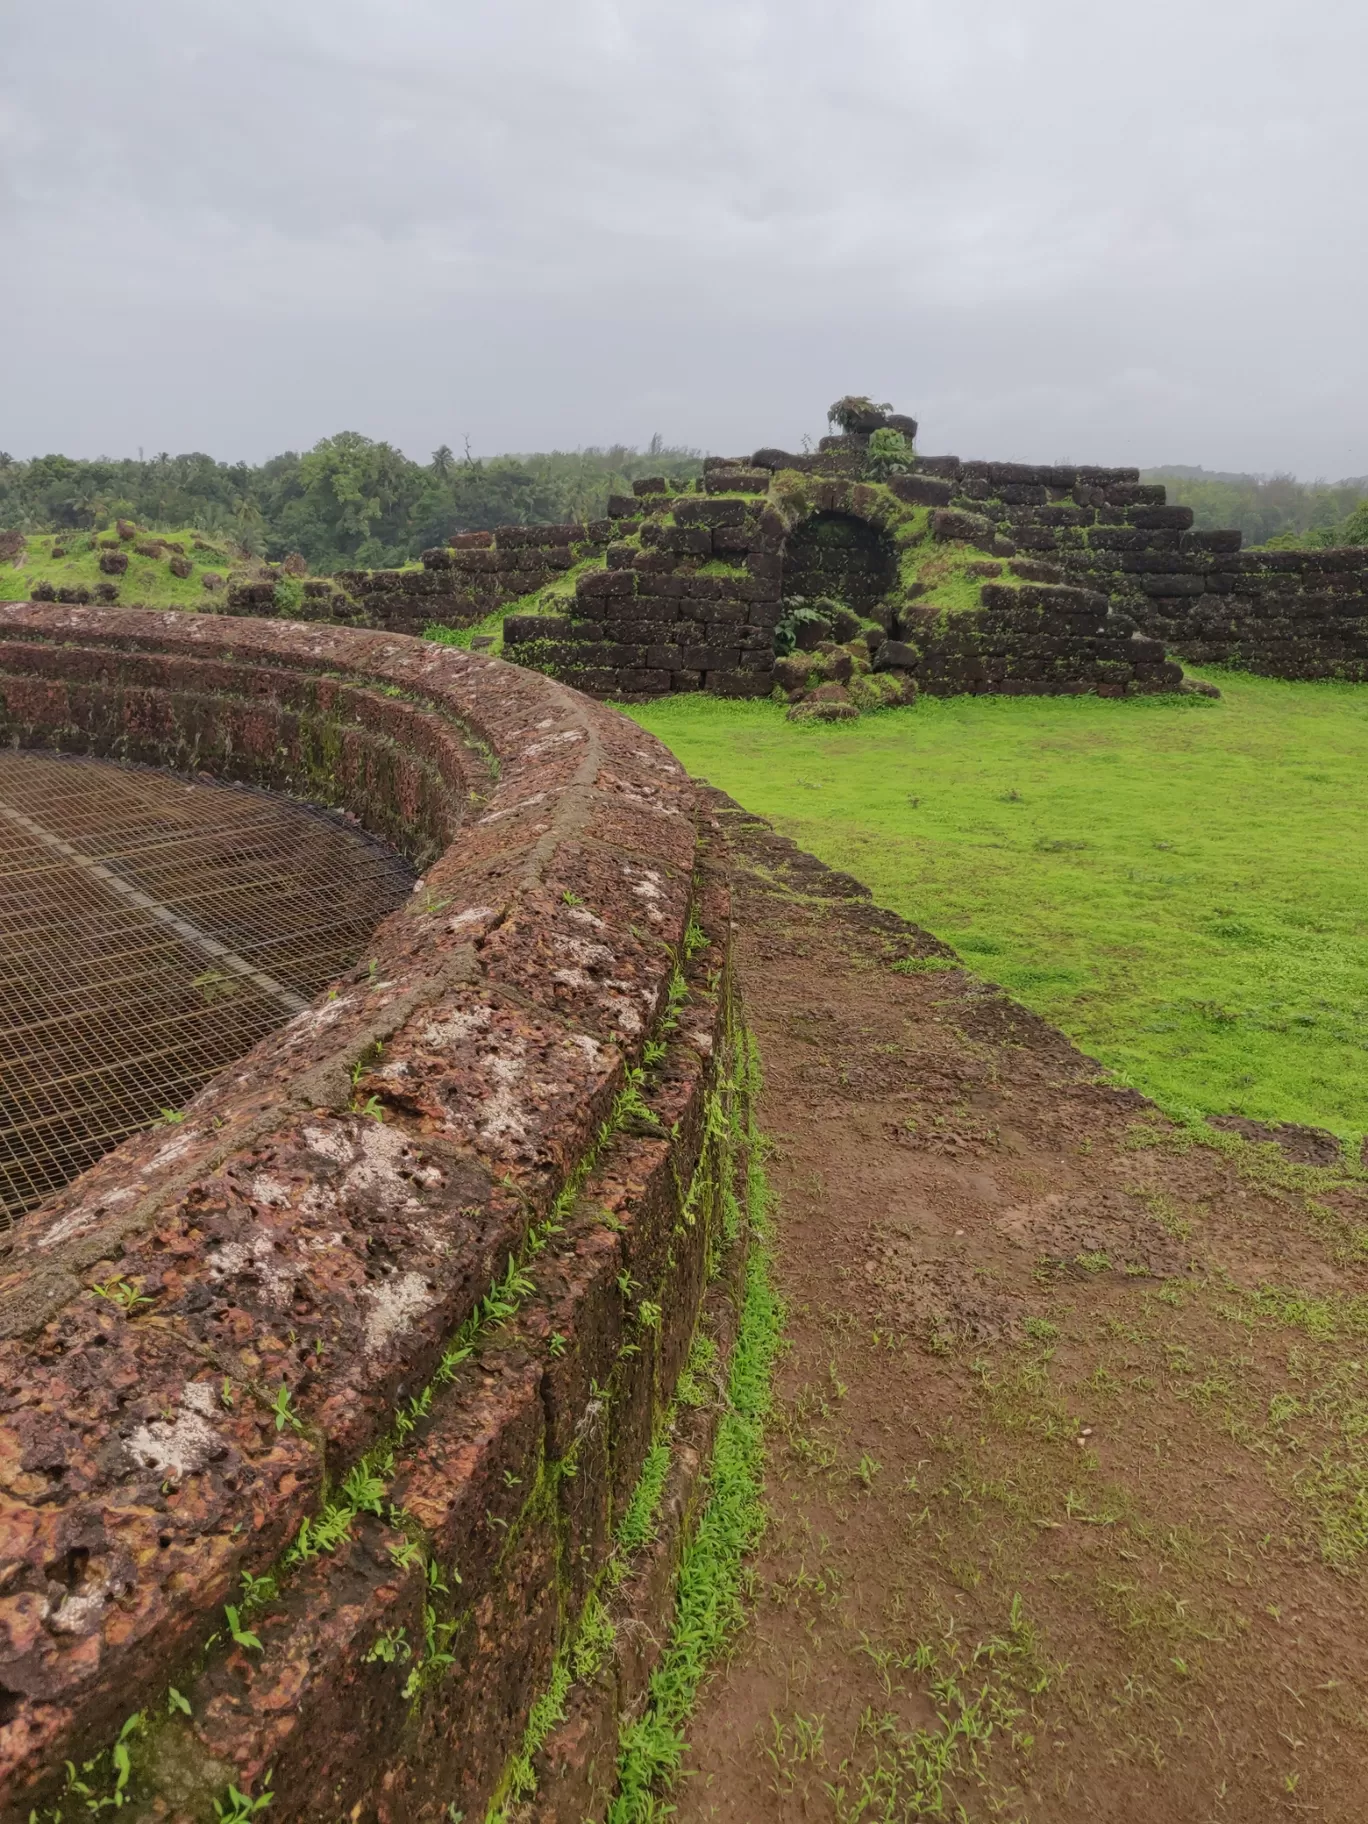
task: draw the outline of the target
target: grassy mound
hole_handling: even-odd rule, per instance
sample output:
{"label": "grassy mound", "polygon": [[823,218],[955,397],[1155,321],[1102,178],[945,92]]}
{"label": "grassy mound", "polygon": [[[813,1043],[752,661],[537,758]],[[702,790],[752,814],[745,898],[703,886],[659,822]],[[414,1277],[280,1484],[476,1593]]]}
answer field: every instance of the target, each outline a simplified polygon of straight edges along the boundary
{"label": "grassy mound", "polygon": [[1291,683],[1222,673],[1223,698],[960,698],[928,700],[849,724],[793,726],[778,705],[681,695],[633,707],[629,713],[670,745],[682,761],[822,858],[866,881],[880,901],[953,943],[970,965],[1055,1023],[1117,1075],[1174,1112],[1305,1122],[1356,1138],[1368,1125],[1368,692],[1350,685]]}
{"label": "grassy mound", "polygon": [[[206,574],[225,580],[238,558],[225,543],[189,528],[155,533],[136,528],[132,538],[123,538],[112,530],[32,534],[25,539],[22,551],[0,556],[0,601],[28,600],[46,587],[56,591],[86,590],[91,601],[108,601],[111,587],[118,606],[179,607],[212,611],[223,591],[204,584]],[[127,568],[118,574],[101,569],[101,558],[111,554],[127,558]],[[172,566],[178,560],[190,570],[180,577]],[[69,594],[56,599],[77,599]]]}

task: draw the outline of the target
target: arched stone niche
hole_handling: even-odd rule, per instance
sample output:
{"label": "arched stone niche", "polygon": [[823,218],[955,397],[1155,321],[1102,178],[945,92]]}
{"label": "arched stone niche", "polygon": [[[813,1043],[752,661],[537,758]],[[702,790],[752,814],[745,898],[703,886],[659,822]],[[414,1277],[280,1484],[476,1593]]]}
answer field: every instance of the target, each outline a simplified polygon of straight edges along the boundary
{"label": "arched stone niche", "polygon": [[872,520],[849,512],[820,510],[807,517],[789,533],[784,547],[783,598],[787,603],[799,598],[808,601],[825,596],[844,603],[859,615],[867,617],[895,584],[897,576],[897,553],[890,537]]}

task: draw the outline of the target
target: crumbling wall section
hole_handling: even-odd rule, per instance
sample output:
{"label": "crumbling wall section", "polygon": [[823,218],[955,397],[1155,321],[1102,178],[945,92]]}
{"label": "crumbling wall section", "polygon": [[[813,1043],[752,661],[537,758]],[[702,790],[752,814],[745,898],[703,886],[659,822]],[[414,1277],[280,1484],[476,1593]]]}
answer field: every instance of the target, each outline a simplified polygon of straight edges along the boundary
{"label": "crumbling wall section", "polygon": [[392,570],[343,570],[328,578],[311,578],[283,592],[274,580],[233,584],[227,591],[225,613],[352,624],[405,634],[421,634],[427,625],[464,629],[527,595],[548,586],[588,557],[601,556],[614,533],[611,521],[601,520],[587,523],[501,527],[494,530],[457,533],[445,545],[424,551],[419,564]]}
{"label": "crumbling wall section", "polygon": [[771,480],[768,471],[710,463],[700,492],[671,497],[662,480],[636,482],[634,494],[609,499],[615,535],[606,548],[604,565],[581,574],[562,612],[510,616],[504,623],[504,651],[511,660],[545,669],[591,695],[639,699],[681,690],[705,690],[728,696],[766,695],[772,687],[774,632],[780,616],[781,550],[787,526],[762,495]]}
{"label": "crumbling wall section", "polygon": [[1302,550],[1244,550],[1238,530],[1196,531],[1191,508],[1168,504],[1164,486],[1140,483],[1138,470],[981,463],[942,458],[919,462],[916,476],[943,493],[945,508],[980,522],[979,531],[1023,554],[1047,560],[1133,617],[1141,632],[1192,663],[1225,663],[1277,677],[1368,679],[1368,551],[1361,547]]}
{"label": "crumbling wall section", "polygon": [[728,1143],[735,1078],[726,885],[719,840],[693,786],[664,750],[630,724],[547,679],[479,656],[375,632],[171,614],[13,606],[0,611],[0,721],[9,740],[219,771],[339,801],[424,861],[413,899],[379,928],[366,962],[211,1085],[174,1122],[121,1145],[0,1243],[0,1819],[46,1821],[101,1800],[186,1824],[270,1789],[280,1817],[393,1821],[474,1815],[507,1785],[535,1701],[574,1640],[614,1550],[614,1532],[669,1403],[714,1269],[740,1210]]}

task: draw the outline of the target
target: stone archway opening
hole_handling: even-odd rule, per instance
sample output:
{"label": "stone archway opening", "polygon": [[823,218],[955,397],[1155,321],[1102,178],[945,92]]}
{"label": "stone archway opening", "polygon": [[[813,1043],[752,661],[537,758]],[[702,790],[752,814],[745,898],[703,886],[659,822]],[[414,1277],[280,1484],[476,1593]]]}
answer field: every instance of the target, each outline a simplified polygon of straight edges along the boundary
{"label": "stone archway opening", "polygon": [[863,618],[868,618],[897,581],[897,555],[891,540],[868,522],[840,511],[815,513],[788,536],[784,553],[783,598],[787,604],[799,600],[811,602],[823,596],[844,604]]}

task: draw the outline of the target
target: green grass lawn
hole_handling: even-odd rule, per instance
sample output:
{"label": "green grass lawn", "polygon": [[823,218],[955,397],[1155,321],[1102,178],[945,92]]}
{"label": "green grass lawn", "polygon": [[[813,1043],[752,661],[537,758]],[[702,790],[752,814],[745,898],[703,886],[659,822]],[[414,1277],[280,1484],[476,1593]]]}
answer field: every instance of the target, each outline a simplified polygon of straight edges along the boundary
{"label": "green grass lawn", "polygon": [[1058,1025],[1116,1074],[1180,1116],[1227,1112],[1320,1125],[1355,1139],[1368,1127],[1368,688],[1213,673],[1223,698],[936,698],[841,725],[789,725],[782,706],[678,695],[629,710],[686,764],[820,857],[866,881],[878,900],[951,942],[970,965]]}
{"label": "green grass lawn", "polygon": [[[223,542],[189,528],[165,532],[139,532],[139,540],[162,539],[182,544],[193,569],[187,578],[177,578],[170,570],[168,552],[151,557],[136,553],[133,540],[118,546],[130,560],[125,574],[109,576],[99,570],[100,539],[111,536],[110,532],[78,532],[31,534],[20,562],[0,561],[0,601],[27,600],[35,583],[46,582],[58,587],[85,586],[93,592],[101,583],[118,586],[118,606],[181,607],[212,612],[216,605],[215,595],[205,590],[202,579],[206,571],[226,576],[233,560]],[[65,553],[59,559],[51,556],[54,546]]]}

